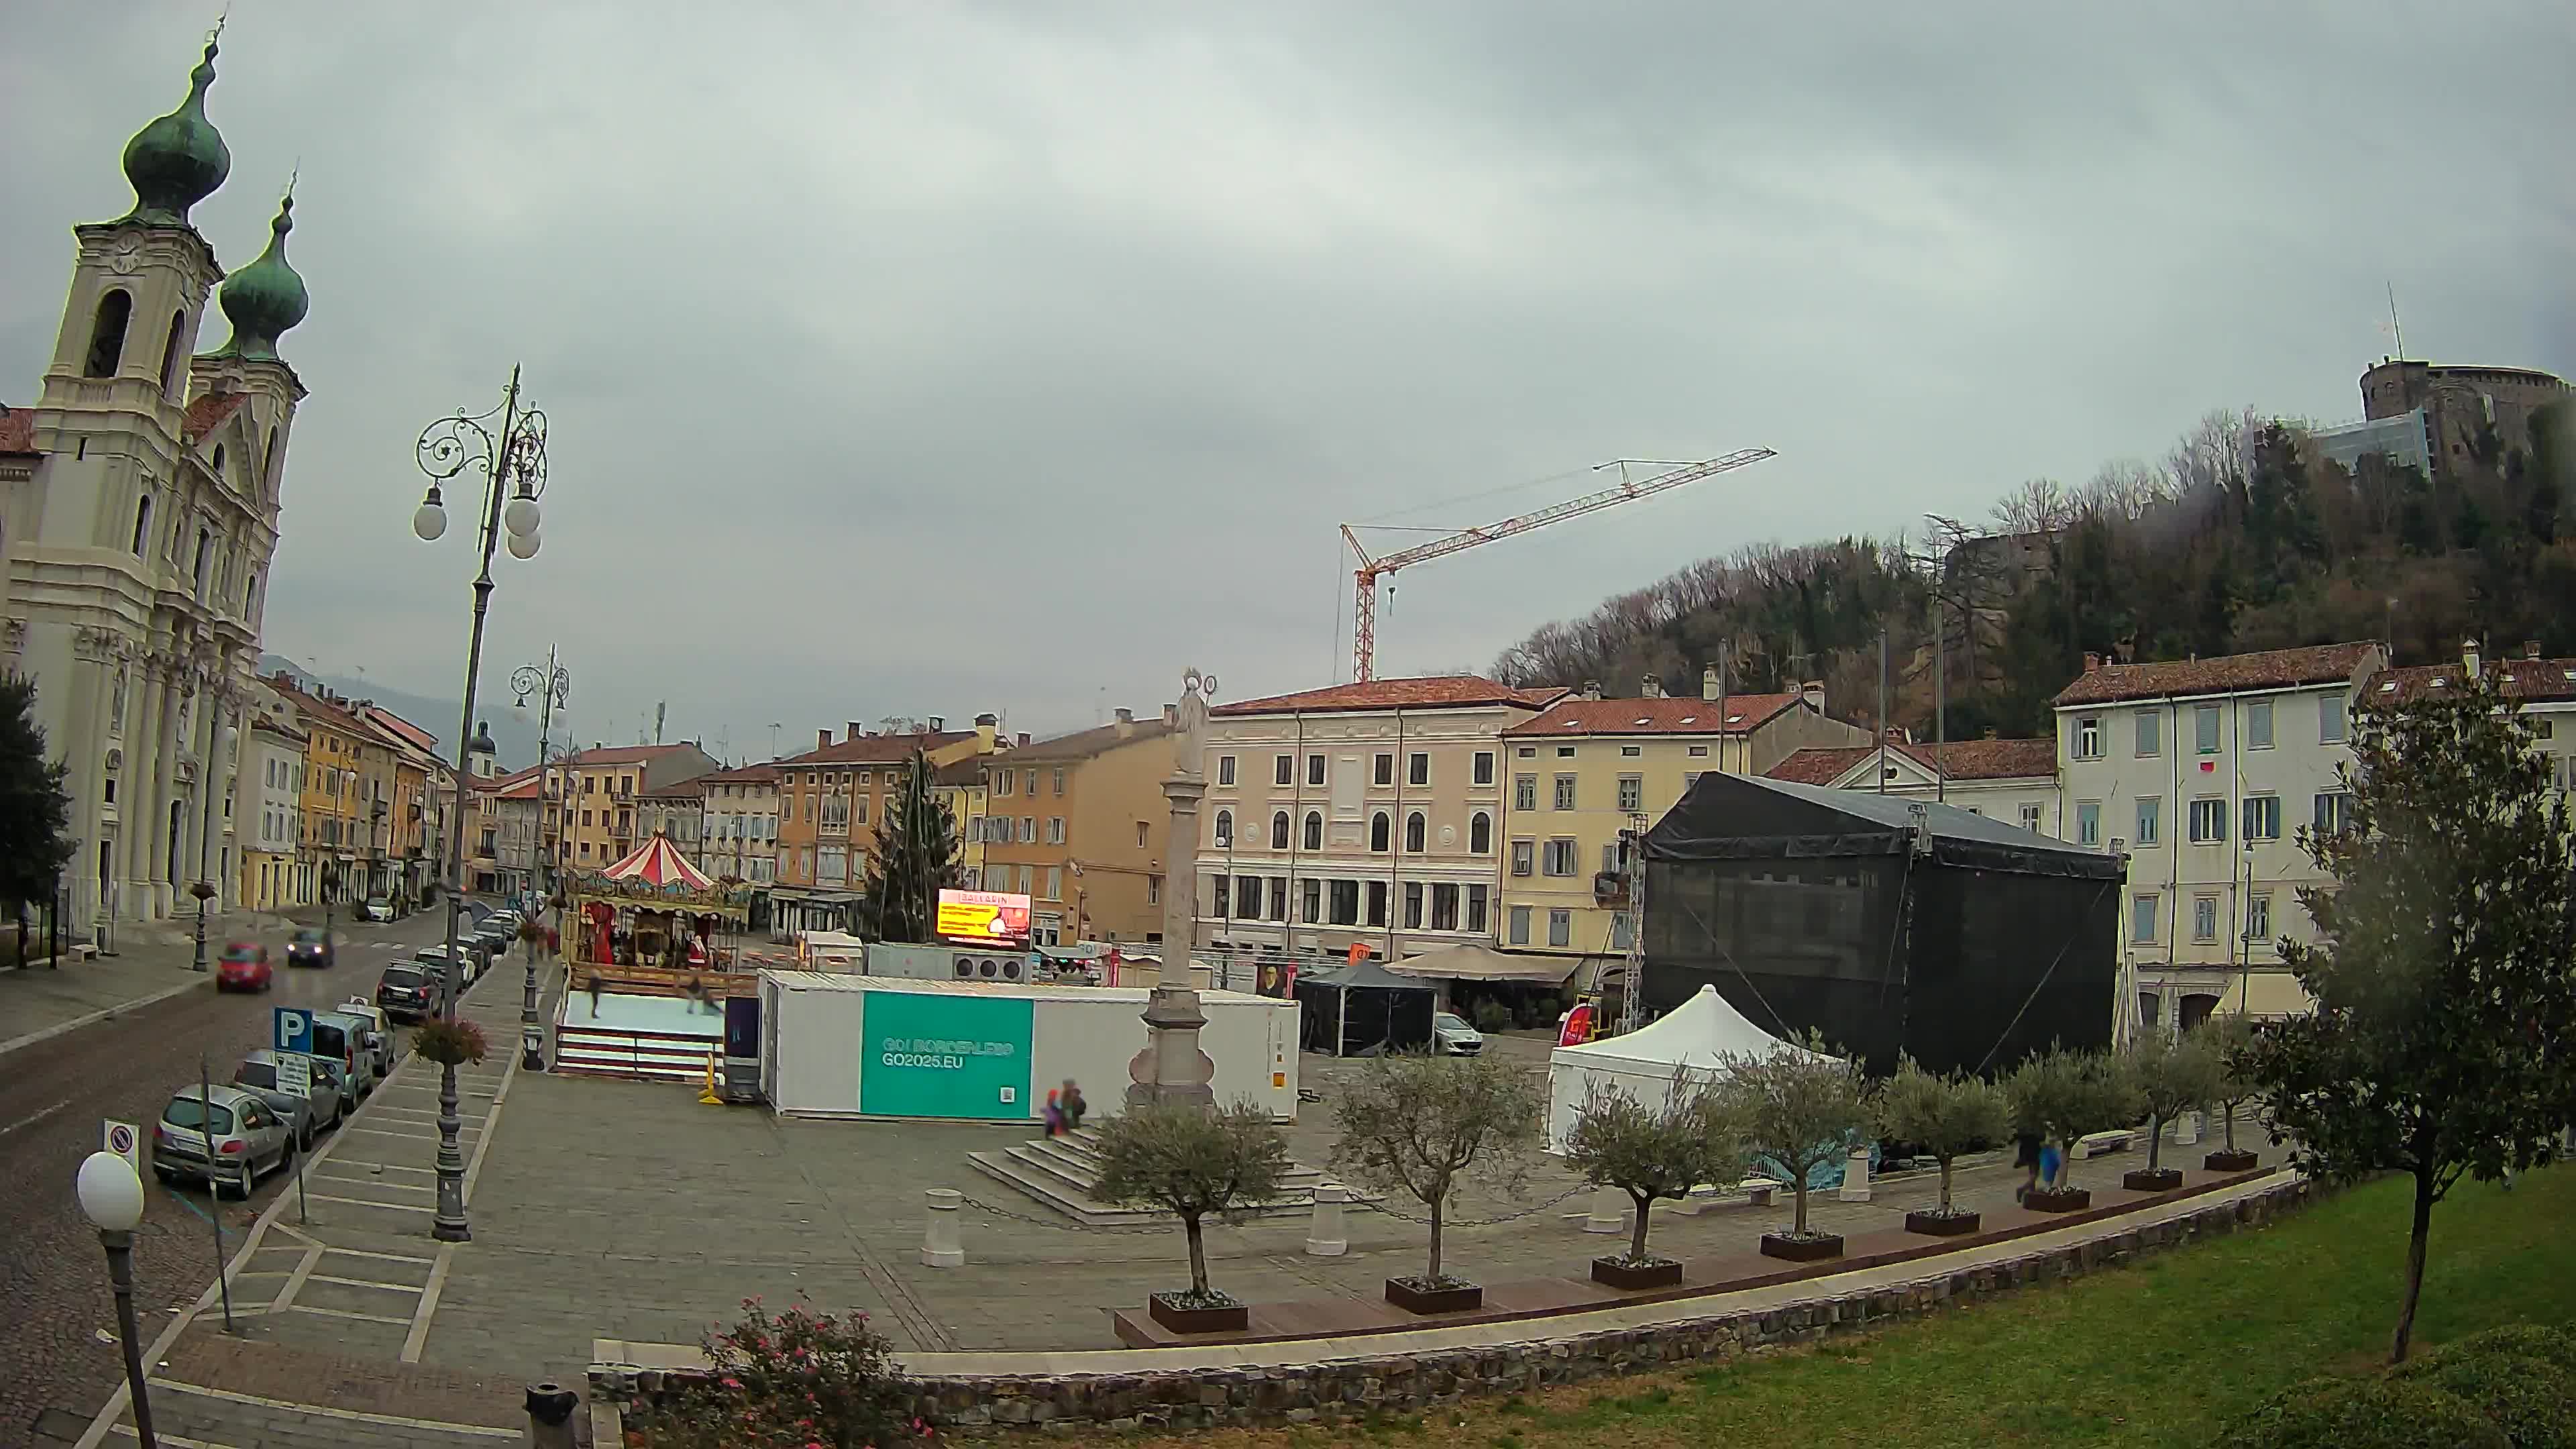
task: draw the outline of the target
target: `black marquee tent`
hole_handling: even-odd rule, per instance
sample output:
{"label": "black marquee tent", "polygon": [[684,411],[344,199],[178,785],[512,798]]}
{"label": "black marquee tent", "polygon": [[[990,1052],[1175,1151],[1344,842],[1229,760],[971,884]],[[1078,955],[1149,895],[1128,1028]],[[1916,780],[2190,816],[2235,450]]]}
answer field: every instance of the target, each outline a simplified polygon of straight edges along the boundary
{"label": "black marquee tent", "polygon": [[1301,1049],[1339,1056],[1361,1055],[1375,1049],[1408,1049],[1426,1046],[1433,1040],[1434,988],[1427,980],[1392,974],[1374,961],[1364,961],[1296,979],[1295,993],[1301,1007]]}
{"label": "black marquee tent", "polygon": [[1829,789],[1758,778],[1707,773],[1645,836],[1645,1005],[1658,1012],[1676,1008],[1708,984],[1757,1026],[1786,1038],[1819,1029],[1836,1050],[1856,1053],[1875,1075],[1891,1072],[1901,1051],[1931,1070],[1992,1072],[2050,1044],[2097,1048],[2111,1043],[2119,976],[2116,941],[2124,861],[1951,806],[1865,791]]}

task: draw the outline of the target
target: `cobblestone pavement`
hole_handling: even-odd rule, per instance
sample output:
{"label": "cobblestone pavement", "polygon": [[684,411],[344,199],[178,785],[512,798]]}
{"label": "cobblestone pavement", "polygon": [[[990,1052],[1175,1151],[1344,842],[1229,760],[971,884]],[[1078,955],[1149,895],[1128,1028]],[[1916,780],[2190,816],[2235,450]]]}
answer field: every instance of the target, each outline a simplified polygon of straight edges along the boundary
{"label": "cobblestone pavement", "polygon": [[[192,945],[127,943],[118,957],[0,973],[0,1041],[17,1039],[111,1007],[115,1015],[0,1054],[0,1222],[0,1324],[6,1324],[7,1351],[0,1353],[0,1445],[16,1445],[58,1430],[68,1412],[83,1422],[122,1380],[113,1304],[99,1242],[79,1212],[70,1186],[80,1160],[100,1146],[103,1120],[113,1118],[148,1129],[172,1089],[196,1080],[201,1053],[216,1080],[226,1079],[242,1054],[267,1043],[272,1006],[330,1004],[372,986],[378,963],[439,928],[435,912],[341,936],[339,965],[328,971],[279,969],[276,988],[267,994],[223,995],[190,969]],[[284,1175],[273,1176],[248,1203],[211,1203],[202,1189],[166,1189],[146,1174],[147,1214],[135,1241],[136,1307],[147,1341],[212,1279],[216,1234],[202,1213],[215,1212],[236,1248],[252,1219],[284,1187]],[[227,937],[209,926],[210,955]],[[178,992],[144,1006],[123,1004],[171,991]],[[282,957],[284,935],[262,937]]]}

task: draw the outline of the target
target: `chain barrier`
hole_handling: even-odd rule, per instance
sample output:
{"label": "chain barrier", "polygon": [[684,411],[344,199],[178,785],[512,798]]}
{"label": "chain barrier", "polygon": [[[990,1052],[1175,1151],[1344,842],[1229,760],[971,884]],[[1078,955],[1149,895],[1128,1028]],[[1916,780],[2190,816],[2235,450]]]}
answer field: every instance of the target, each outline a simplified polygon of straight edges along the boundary
{"label": "chain barrier", "polygon": [[[1590,1184],[1580,1184],[1528,1208],[1496,1217],[1481,1219],[1442,1219],[1443,1229],[1494,1226],[1522,1219],[1558,1206],[1581,1194],[1595,1190]],[[1420,1226],[1429,1227],[1431,1220],[1427,1215],[1419,1216],[1384,1206],[1380,1203],[1363,1201],[1355,1198],[1350,1205]]]}

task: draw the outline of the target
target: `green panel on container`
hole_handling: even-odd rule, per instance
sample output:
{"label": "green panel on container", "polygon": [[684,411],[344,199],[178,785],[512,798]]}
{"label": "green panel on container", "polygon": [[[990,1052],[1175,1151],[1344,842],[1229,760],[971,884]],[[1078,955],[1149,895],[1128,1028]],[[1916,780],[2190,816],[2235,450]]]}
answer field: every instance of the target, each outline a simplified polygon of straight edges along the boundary
{"label": "green panel on container", "polygon": [[860,1076],[859,1110],[873,1115],[940,1118],[1021,1119],[1028,1118],[1034,1005],[1030,999],[933,992],[869,991],[862,1010],[865,1047]]}

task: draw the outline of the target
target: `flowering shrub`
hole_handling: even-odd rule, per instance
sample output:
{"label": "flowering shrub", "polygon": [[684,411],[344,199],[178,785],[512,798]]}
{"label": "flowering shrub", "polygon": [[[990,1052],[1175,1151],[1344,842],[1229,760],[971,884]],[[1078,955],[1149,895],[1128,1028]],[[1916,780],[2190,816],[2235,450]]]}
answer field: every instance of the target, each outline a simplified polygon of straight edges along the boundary
{"label": "flowering shrub", "polygon": [[419,1026],[414,1032],[414,1049],[424,1059],[444,1066],[483,1062],[488,1054],[488,1042],[480,1025],[469,1020],[450,1021],[434,1019]]}
{"label": "flowering shrub", "polygon": [[909,1439],[930,1438],[932,1432],[910,1412],[911,1396],[892,1363],[890,1343],[869,1326],[865,1313],[816,1314],[801,1301],[774,1315],[751,1297],[740,1322],[701,1340],[712,1370],[706,1377],[683,1382],[629,1420],[653,1449],[877,1449]]}

